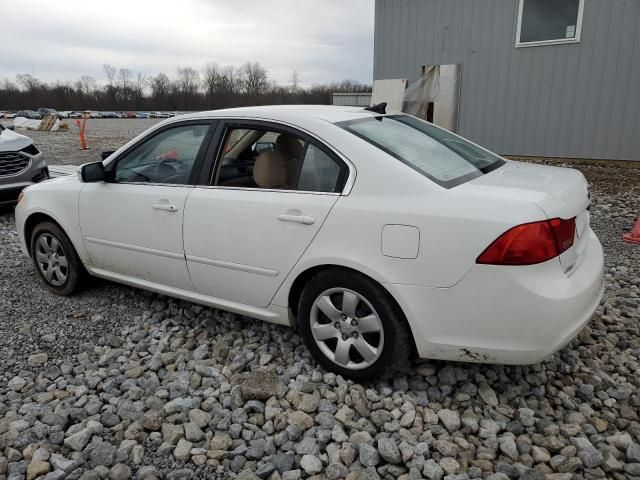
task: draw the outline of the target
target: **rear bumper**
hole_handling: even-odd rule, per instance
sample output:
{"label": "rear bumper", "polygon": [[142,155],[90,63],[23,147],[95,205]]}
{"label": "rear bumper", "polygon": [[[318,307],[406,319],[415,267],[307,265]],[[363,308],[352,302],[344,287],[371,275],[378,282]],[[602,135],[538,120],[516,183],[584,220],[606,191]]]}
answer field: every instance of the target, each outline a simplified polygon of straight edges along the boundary
{"label": "rear bumper", "polygon": [[589,229],[589,240],[584,259],[570,276],[564,274],[557,258],[541,264],[522,267],[475,265],[459,283],[449,288],[433,288],[405,285],[386,285],[403,309],[412,329],[419,355],[425,358],[491,363],[520,364],[537,363],[560,349],[576,336],[589,320],[599,303],[603,292],[603,252],[598,237]]}

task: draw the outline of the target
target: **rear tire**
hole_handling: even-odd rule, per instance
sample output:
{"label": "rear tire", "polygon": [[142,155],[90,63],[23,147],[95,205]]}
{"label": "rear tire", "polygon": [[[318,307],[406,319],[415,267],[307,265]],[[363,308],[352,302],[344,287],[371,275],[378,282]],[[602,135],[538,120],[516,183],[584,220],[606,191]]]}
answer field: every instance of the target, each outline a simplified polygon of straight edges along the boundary
{"label": "rear tire", "polygon": [[403,314],[388,293],[378,283],[361,274],[337,269],[323,271],[312,277],[305,287],[301,295],[298,312],[299,329],[307,346],[320,365],[326,369],[354,380],[363,380],[387,375],[406,365],[413,348],[413,342]]}
{"label": "rear tire", "polygon": [[68,296],[78,290],[79,286],[88,275],[68,237],[59,226],[51,222],[42,222],[34,228],[31,238],[30,249],[33,262],[41,280],[48,290],[57,295]]}

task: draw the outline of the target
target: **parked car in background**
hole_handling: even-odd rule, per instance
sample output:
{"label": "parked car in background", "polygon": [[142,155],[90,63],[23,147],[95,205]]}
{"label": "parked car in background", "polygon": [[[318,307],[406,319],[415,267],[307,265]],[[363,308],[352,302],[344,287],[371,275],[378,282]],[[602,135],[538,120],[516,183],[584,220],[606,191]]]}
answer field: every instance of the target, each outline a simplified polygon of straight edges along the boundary
{"label": "parked car in background", "polygon": [[138,118],[138,115],[134,112],[128,111],[130,112],[126,112],[126,118]]}
{"label": "parked car in background", "polygon": [[42,119],[43,118],[47,115],[50,114],[56,114],[58,113],[56,109],[50,108],[40,108],[38,109],[38,113]]}
{"label": "parked car in background", "polygon": [[149,113],[149,118],[161,118],[162,113],[154,111]]}
{"label": "parked car in background", "polygon": [[102,118],[102,112],[94,111],[88,111],[89,115],[89,118]]}
{"label": "parked car in background", "polygon": [[590,198],[587,182],[578,170],[510,161],[437,126],[405,114],[386,114],[383,107],[368,108],[297,105],[230,109],[191,114],[162,121],[100,162],[83,165],[78,176],[58,179],[28,188],[16,209],[16,226],[23,252],[31,257],[44,285],[55,294],[68,295],[80,287],[85,273],[280,324],[296,322],[308,348],[324,368],[355,379],[376,377],[403,363],[413,350],[422,358],[492,363],[523,364],[539,362],[568,343],[584,327],[599,304],[603,289],[603,250],[589,223]]}
{"label": "parked car in background", "polygon": [[82,112],[73,111],[75,112],[69,112],[69,118],[74,119],[78,119],[82,117]]}
{"label": "parked car in background", "polygon": [[159,118],[171,118],[172,116],[172,114],[168,112],[161,112],[158,117]]}
{"label": "parked car in background", "polygon": [[118,118],[118,115],[115,113],[117,112],[102,112],[101,115],[102,118]]}
{"label": "parked car in background", "polygon": [[15,202],[19,194],[25,187],[49,178],[49,172],[42,154],[35,146],[31,138],[17,133],[5,127],[0,124],[0,205]]}
{"label": "parked car in background", "polygon": [[16,113],[14,112],[0,112],[0,118],[12,119],[16,117]]}
{"label": "parked car in background", "polygon": [[142,119],[150,118],[150,114],[147,112],[137,112],[137,118],[144,118]]}
{"label": "parked car in background", "polygon": [[24,117],[30,119],[41,119],[41,115],[38,113],[32,110],[21,110],[16,113],[16,117]]}
{"label": "parked car in background", "polygon": [[71,112],[69,111],[59,111],[57,112],[59,120],[60,119],[64,119],[69,118],[69,116]]}

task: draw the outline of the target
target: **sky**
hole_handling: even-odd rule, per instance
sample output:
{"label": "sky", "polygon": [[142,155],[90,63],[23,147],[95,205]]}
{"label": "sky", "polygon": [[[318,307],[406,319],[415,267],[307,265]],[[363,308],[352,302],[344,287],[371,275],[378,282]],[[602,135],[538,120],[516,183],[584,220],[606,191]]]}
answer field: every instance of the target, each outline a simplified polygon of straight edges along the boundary
{"label": "sky", "polygon": [[372,83],[374,0],[61,0],[0,0],[0,26],[3,42],[0,52],[0,78],[15,79],[16,74],[29,73],[43,81],[75,81],[82,75],[90,75],[100,83],[106,81],[102,65],[108,64],[149,75],[164,72],[173,77],[177,68],[189,66],[200,70],[209,62],[238,66],[247,61],[258,61],[267,69],[270,77],[282,84],[290,84],[294,69],[302,86],[348,79]]}

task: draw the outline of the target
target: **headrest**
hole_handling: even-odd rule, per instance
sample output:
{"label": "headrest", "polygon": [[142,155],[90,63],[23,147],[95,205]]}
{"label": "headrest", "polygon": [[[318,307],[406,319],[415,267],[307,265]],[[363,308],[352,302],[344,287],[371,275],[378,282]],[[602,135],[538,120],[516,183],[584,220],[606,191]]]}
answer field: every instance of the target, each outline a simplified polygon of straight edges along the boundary
{"label": "headrest", "polygon": [[286,182],[286,166],[284,158],[278,151],[264,151],[257,156],[253,170],[253,175],[255,183],[260,187],[265,188],[275,188],[284,186]]}
{"label": "headrest", "polygon": [[302,145],[300,141],[293,136],[286,134],[280,134],[276,140],[276,149],[281,152],[285,160],[290,160],[295,158],[299,160],[302,150]]}

